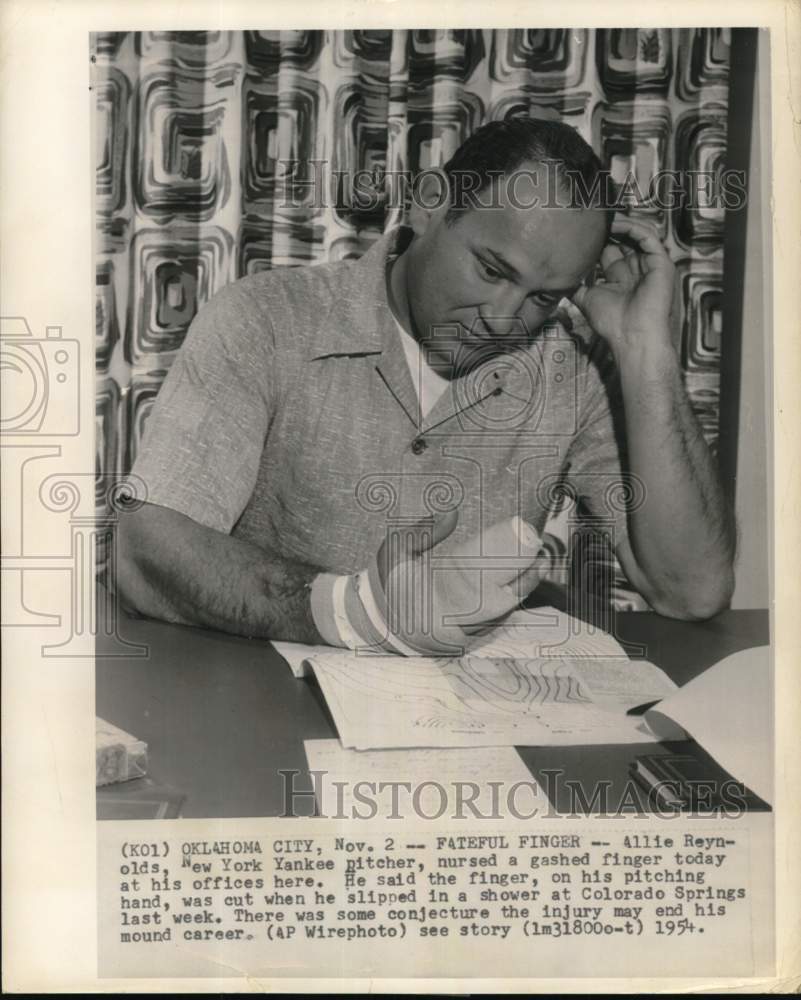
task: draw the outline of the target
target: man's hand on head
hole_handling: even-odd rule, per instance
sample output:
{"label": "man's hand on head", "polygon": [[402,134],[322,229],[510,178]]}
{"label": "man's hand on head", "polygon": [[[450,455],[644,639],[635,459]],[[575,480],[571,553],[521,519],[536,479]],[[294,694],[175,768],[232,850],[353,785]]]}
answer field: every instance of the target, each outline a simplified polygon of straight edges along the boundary
{"label": "man's hand on head", "polygon": [[607,340],[618,360],[634,349],[670,347],[670,313],[674,290],[675,268],[654,226],[650,223],[620,216],[612,224],[612,239],[603,250],[600,260],[604,273],[603,280],[590,285],[582,285],[572,298],[592,327]]}
{"label": "man's hand on head", "polygon": [[626,575],[657,611],[671,617],[694,619],[709,618],[727,606],[734,588],[733,559],[736,542],[734,515],[717,467],[686,391],[678,353],[671,339],[670,317],[675,275],[673,264],[652,224],[622,217],[613,224],[614,245],[608,245],[600,255],[605,278],[594,285],[581,287],[573,298],[592,326],[608,342],[616,360],[622,393],[629,469],[644,484],[644,502],[629,513],[628,538],[616,550]]}

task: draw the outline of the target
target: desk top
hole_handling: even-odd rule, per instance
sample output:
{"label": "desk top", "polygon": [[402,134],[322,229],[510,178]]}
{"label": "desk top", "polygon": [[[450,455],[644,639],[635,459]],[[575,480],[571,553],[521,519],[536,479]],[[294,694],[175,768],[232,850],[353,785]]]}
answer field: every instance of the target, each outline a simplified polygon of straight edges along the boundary
{"label": "desk top", "polygon": [[[304,739],[336,737],[336,730],[320,692],[313,680],[297,680],[269,642],[240,638],[206,630],[123,617],[114,636],[97,637],[96,713],[149,744],[149,781],[184,796],[181,815],[188,817],[278,816],[283,814],[285,779],[279,771],[296,771],[294,789],[311,789],[303,743]],[[729,653],[769,643],[768,611],[761,610],[726,611],[708,622],[690,623],[667,619],[650,612],[617,613],[615,632],[631,656],[643,656],[660,666],[680,686]],[[566,777],[586,784],[605,779],[614,789],[626,781],[629,765],[639,752],[653,752],[653,743],[646,750],[637,746],[517,748],[531,772],[543,782],[543,772],[559,768]],[[98,790],[98,818],[124,818],[121,802],[142,792],[142,779]],[[306,808],[297,808],[296,814],[312,815],[311,800]]]}

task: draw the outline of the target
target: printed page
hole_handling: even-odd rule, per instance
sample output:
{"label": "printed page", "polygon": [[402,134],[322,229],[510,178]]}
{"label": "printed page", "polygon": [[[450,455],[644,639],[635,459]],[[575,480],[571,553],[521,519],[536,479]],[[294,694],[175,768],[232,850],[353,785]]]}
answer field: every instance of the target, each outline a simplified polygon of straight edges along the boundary
{"label": "printed page", "polygon": [[[346,653],[311,662],[344,746],[358,749],[471,746],[554,746],[650,742],[655,739],[639,717],[626,715],[628,707],[660,698],[676,687],[659,668],[636,661],[607,661],[588,667],[588,661],[564,659],[515,660],[504,658],[465,657],[450,659],[360,657]],[[601,676],[611,665],[612,685],[602,683]],[[620,690],[618,700],[610,695]],[[629,683],[620,684],[623,675]]]}

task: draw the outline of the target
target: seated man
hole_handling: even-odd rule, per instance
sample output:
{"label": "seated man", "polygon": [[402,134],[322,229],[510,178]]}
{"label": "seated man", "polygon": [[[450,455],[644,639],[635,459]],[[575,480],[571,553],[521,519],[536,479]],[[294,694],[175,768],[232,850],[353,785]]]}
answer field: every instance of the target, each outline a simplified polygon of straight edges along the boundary
{"label": "seated man", "polygon": [[[259,273],[228,285],[199,312],[159,394],[133,472],[146,485],[145,504],[120,517],[118,586],[125,602],[143,614],[253,636],[412,653],[458,652],[484,624],[500,619],[534,588],[550,563],[540,541],[555,488],[562,484],[611,538],[623,571],[656,611],[668,616],[700,620],[726,607],[733,587],[734,526],[709,452],[686,396],[668,322],[675,271],[656,233],[648,223],[615,216],[608,202],[597,199],[602,164],[573,128],[553,122],[517,120],[489,124],[474,134],[442,169],[418,178],[407,225],[382,238],[359,260]],[[552,320],[562,300],[572,299],[595,333],[585,340]],[[604,278],[591,280],[599,260]]]}

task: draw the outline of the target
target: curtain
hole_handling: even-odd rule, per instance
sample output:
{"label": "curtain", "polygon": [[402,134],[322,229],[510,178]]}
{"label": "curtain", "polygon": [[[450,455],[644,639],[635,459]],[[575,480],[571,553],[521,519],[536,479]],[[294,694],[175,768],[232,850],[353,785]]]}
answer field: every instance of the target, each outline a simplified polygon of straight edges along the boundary
{"label": "curtain", "polygon": [[[133,462],[152,402],[197,309],[227,282],[261,269],[359,257],[380,234],[400,221],[402,178],[443,163],[466,137],[485,122],[521,115],[559,119],[575,126],[620,181],[633,178],[641,194],[660,171],[677,170],[685,188],[698,170],[719,181],[725,169],[730,32],[724,29],[514,30],[483,30],[98,33],[91,40],[96,176],[96,449],[98,474],[127,472]],[[724,208],[704,193],[671,206],[638,198],[631,211],[656,221],[679,271],[673,324],[691,401],[713,449],[717,440]]]}

